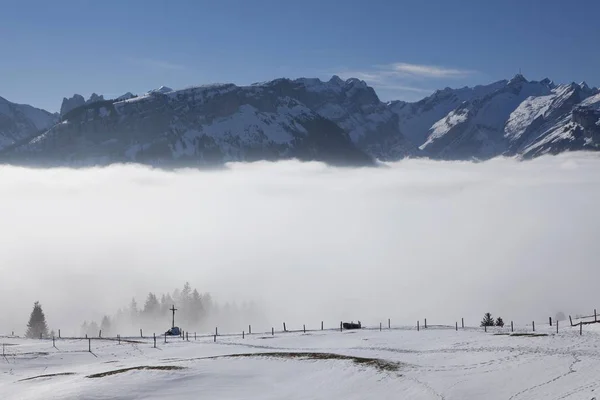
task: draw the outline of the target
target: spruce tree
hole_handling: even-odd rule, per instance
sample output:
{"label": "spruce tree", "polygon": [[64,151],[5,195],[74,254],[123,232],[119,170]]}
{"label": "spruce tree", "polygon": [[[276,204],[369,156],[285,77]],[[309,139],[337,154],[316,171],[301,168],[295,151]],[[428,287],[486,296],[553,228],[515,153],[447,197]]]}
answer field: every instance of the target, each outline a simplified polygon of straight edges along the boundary
{"label": "spruce tree", "polygon": [[496,320],[495,325],[498,327],[503,327],[504,325],[503,319],[500,317],[499,316]]}
{"label": "spruce tree", "polygon": [[481,323],[481,327],[490,326],[494,326],[494,320],[491,314],[492,313],[488,313],[484,314],[484,317]]}
{"label": "spruce tree", "polygon": [[48,337],[48,327],[46,322],[44,313],[40,304],[37,300],[34,304],[27,327],[26,337],[31,338],[39,338],[40,336],[44,337]]}

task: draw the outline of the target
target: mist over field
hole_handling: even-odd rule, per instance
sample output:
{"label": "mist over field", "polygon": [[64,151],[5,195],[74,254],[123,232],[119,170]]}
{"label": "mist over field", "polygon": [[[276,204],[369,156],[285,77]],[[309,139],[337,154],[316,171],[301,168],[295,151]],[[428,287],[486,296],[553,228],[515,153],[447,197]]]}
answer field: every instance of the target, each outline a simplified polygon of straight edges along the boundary
{"label": "mist over field", "polygon": [[280,162],[274,163],[232,164],[222,171],[179,170],[174,172],[129,165],[90,169],[31,169],[0,166],[0,333],[23,333],[34,301],[41,301],[50,328],[76,334],[82,321],[100,317],[128,304],[134,295],[141,306],[148,292],[169,292],[187,282],[221,302],[255,301],[265,312],[271,325],[278,327],[285,320],[289,327],[318,327],[322,319],[332,328],[343,318],[373,324],[392,318],[393,323],[411,324],[426,317],[430,323],[452,324],[464,316],[470,325],[477,324],[485,311],[514,321],[544,320],[558,312],[583,314],[599,307],[597,289],[600,279],[598,244],[600,229],[600,158],[597,154],[573,153],[521,162],[510,159],[495,159],[481,163],[408,160],[376,168],[338,169],[318,163]]}

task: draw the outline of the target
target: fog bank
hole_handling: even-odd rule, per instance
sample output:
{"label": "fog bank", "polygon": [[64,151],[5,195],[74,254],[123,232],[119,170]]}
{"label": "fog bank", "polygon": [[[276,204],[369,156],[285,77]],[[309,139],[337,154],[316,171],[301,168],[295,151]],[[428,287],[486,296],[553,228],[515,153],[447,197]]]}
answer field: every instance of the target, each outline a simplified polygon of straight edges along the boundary
{"label": "fog bank", "polygon": [[343,318],[375,323],[392,318],[392,322],[410,324],[427,316],[429,322],[452,324],[462,316],[475,325],[486,310],[507,320],[543,320],[559,311],[574,314],[600,308],[596,289],[600,278],[597,246],[600,230],[600,155],[580,153],[541,158],[525,162],[499,158],[482,163],[407,160],[380,168],[338,169],[315,163],[284,162],[229,165],[226,171],[183,170],[170,172],[138,166],[116,166],[85,170],[0,167],[0,333],[23,333],[34,301],[40,300],[51,328],[77,333],[82,320],[102,317],[129,303],[133,295],[141,305],[149,291],[167,292],[187,281],[220,302],[252,300],[263,307],[271,325],[279,326],[284,319],[291,326],[317,327],[321,320],[333,327]]}

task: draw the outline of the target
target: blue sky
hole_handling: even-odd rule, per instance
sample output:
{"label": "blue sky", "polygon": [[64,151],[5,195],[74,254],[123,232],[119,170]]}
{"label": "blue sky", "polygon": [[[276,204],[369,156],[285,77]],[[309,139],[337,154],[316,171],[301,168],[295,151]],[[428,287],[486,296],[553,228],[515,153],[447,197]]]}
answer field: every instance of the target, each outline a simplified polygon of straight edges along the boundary
{"label": "blue sky", "polygon": [[309,76],[327,79],[335,73],[343,77],[357,76],[373,85],[382,99],[418,100],[439,88],[479,84],[512,77],[520,68],[528,79],[550,78],[557,82],[586,81],[591,85],[600,86],[600,0],[522,0],[518,1],[446,0],[353,0],[339,1],[317,0],[227,0],[209,1],[107,0],[101,1],[73,0],[41,1],[4,2],[0,17],[0,96],[57,112],[63,97],[78,93],[88,97],[93,91],[111,98],[127,92],[140,93],[162,85],[178,88],[205,83],[226,82],[244,84],[276,78]]}

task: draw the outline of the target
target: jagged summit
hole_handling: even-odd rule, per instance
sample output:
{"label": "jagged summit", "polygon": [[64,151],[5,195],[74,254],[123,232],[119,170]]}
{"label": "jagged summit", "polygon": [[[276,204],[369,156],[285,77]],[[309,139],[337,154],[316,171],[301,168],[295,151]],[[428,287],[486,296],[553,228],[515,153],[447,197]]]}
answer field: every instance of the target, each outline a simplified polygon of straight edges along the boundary
{"label": "jagged summit", "polygon": [[515,76],[508,81],[508,85],[515,85],[527,83],[529,82],[521,73],[517,73]]}
{"label": "jagged summit", "polygon": [[85,104],[87,102],[86,101],[82,95],[78,94],[74,94],[72,97],[68,98],[64,97],[62,102],[60,111],[60,115],[62,116],[66,114],[70,111]]}
{"label": "jagged summit", "polygon": [[104,101],[104,97],[103,95],[99,95],[95,93],[92,93],[90,97],[86,102],[86,104],[92,104],[100,101]]}

